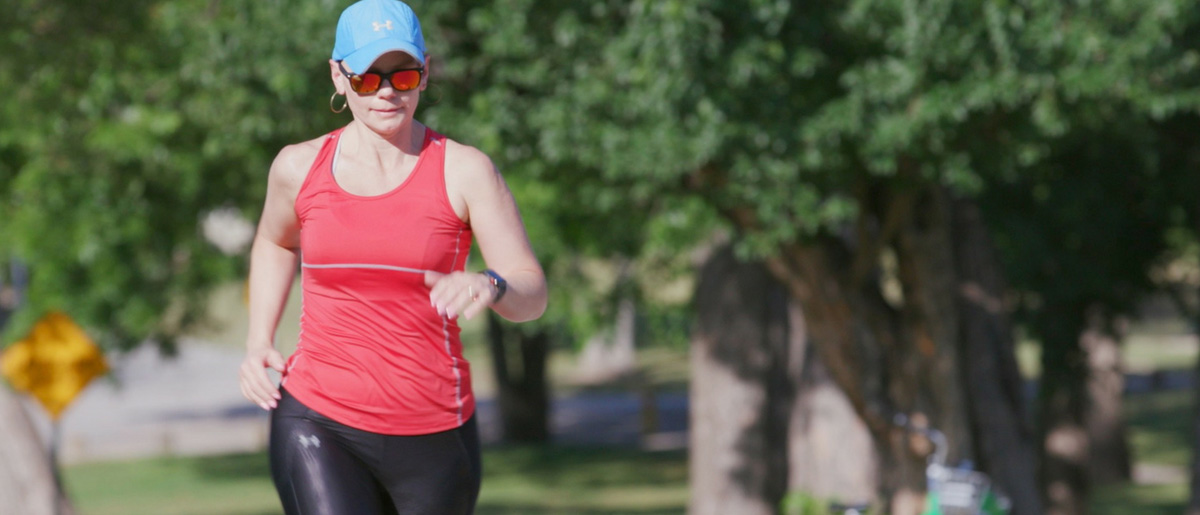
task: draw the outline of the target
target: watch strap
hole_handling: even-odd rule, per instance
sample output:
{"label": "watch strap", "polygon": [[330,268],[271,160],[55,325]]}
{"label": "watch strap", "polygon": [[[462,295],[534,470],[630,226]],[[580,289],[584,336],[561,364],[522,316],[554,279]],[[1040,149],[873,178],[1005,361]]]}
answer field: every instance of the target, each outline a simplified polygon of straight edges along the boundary
{"label": "watch strap", "polygon": [[489,269],[485,269],[482,274],[489,279],[496,292],[492,299],[492,304],[497,303],[505,294],[507,290],[507,284],[506,280],[493,270]]}

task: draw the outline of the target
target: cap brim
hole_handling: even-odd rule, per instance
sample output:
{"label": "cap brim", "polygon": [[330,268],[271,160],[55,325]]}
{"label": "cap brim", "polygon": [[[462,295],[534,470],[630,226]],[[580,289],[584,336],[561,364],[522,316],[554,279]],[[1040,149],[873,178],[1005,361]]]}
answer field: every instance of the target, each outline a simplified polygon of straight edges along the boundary
{"label": "cap brim", "polygon": [[366,72],[375,61],[384,54],[393,51],[401,51],[413,56],[423,67],[425,63],[425,55],[414,45],[403,40],[386,38],[371,42],[347,56],[344,60],[347,67],[356,74]]}

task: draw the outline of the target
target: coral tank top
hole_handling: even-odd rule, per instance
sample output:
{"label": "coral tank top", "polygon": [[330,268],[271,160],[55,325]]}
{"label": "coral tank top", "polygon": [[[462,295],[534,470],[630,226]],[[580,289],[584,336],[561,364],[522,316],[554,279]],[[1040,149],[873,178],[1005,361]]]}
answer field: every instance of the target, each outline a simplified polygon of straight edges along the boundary
{"label": "coral tank top", "polygon": [[463,357],[457,322],[439,315],[430,304],[424,273],[429,270],[445,273],[464,270],[472,239],[471,228],[456,215],[447,197],[444,170],[446,139],[428,128],[417,163],[408,178],[392,191],[374,197],[349,194],[336,183],[333,172],[342,128],[328,135],[299,192],[295,207],[301,226],[302,282],[302,311],[297,351],[289,357],[283,380],[288,391],[308,407],[340,423],[363,430],[390,435],[426,434],[459,427],[475,410],[469,364]]}

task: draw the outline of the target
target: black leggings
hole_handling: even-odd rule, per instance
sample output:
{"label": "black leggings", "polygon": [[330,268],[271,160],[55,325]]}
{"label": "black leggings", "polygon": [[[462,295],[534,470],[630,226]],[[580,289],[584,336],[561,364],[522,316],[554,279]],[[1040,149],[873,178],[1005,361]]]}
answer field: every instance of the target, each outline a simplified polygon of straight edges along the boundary
{"label": "black leggings", "polygon": [[452,515],[472,514],[481,483],[480,443],[474,417],[458,428],[428,435],[406,436],[385,435],[355,429],[336,422],[308,408],[283,390],[282,398],[271,416],[270,441],[270,461],[273,480],[286,513],[290,515],[343,514]]}

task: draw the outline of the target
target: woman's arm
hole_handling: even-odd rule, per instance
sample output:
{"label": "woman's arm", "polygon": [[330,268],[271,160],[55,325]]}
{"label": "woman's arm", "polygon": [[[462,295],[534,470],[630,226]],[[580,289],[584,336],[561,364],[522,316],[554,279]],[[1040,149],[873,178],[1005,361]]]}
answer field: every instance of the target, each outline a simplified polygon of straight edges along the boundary
{"label": "woman's arm", "polygon": [[299,223],[294,208],[295,200],[307,170],[303,163],[314,155],[306,144],[286,147],[278,154],[269,172],[266,199],[250,254],[249,295],[249,325],[246,343],[247,353],[239,371],[241,389],[244,396],[264,409],[274,408],[280,396],[278,391],[264,370],[268,367],[283,372],[284,359],[274,346],[274,335],[288,297],[299,258]]}
{"label": "woman's arm", "polygon": [[533,252],[513,195],[489,158],[477,149],[448,141],[446,150],[447,190],[454,208],[469,223],[487,266],[506,280],[508,290],[495,305],[491,301],[496,292],[490,280],[480,273],[428,274],[426,280],[431,287],[431,303],[442,313],[452,318],[460,313],[469,319],[489,306],[505,319],[519,322],[536,319],[544,313],[547,303],[547,288],[544,273]]}

